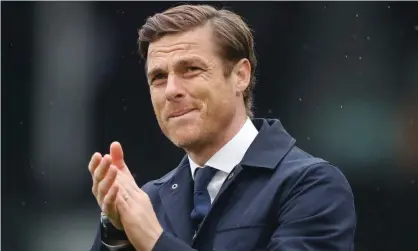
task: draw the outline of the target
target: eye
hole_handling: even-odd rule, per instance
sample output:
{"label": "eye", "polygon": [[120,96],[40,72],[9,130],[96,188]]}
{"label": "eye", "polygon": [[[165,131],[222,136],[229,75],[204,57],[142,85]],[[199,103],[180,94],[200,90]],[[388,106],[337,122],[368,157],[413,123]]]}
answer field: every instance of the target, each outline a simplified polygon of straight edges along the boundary
{"label": "eye", "polygon": [[188,67],[187,68],[187,72],[192,72],[202,70],[198,67],[192,66]]}
{"label": "eye", "polygon": [[189,66],[185,68],[184,76],[187,77],[193,77],[199,75],[202,71],[203,70],[199,67],[195,66]]}
{"label": "eye", "polygon": [[165,78],[165,75],[163,74],[159,74],[155,75],[152,79],[152,81]]}
{"label": "eye", "polygon": [[154,76],[151,80],[151,84],[154,85],[155,85],[162,82],[161,80],[164,80],[166,77],[166,75],[161,73],[162,74],[158,74]]}

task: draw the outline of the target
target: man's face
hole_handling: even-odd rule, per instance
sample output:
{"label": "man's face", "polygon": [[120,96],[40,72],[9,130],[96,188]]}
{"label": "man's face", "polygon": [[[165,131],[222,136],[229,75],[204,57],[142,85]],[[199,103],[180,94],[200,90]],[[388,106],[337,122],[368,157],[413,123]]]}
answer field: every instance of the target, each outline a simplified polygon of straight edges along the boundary
{"label": "man's face", "polygon": [[228,77],[224,77],[224,65],[213,39],[211,27],[207,25],[183,33],[167,35],[150,44],[147,59],[147,75],[153,107],[159,124],[164,134],[178,147],[185,148],[202,147],[214,140],[220,132],[229,126],[238,113],[245,112],[242,94],[249,82],[250,67],[247,59],[239,62]]}

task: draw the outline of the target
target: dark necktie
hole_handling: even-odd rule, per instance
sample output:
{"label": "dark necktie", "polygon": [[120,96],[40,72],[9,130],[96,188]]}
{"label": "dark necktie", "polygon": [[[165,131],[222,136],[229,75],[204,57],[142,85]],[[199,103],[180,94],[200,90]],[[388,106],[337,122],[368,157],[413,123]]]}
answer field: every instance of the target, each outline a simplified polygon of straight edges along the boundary
{"label": "dark necktie", "polygon": [[191,213],[191,217],[193,224],[194,230],[197,230],[202,221],[209,211],[211,206],[211,200],[207,188],[208,185],[217,171],[217,170],[211,167],[207,166],[203,168],[198,168],[195,170],[194,191],[194,208]]}

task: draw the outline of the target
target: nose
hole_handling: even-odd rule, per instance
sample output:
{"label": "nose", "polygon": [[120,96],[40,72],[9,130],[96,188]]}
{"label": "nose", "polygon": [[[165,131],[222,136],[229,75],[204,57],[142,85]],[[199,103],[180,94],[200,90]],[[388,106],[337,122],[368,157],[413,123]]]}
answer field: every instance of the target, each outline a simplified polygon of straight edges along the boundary
{"label": "nose", "polygon": [[180,80],[175,74],[169,74],[167,81],[165,92],[166,98],[171,101],[178,101],[184,97],[185,95],[185,91],[181,82],[181,78]]}

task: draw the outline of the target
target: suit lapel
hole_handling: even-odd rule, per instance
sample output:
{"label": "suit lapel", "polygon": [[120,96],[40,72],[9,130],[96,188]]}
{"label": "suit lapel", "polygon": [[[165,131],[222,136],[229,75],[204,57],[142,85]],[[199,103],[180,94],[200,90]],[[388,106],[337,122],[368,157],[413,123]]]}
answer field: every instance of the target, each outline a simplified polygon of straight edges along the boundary
{"label": "suit lapel", "polygon": [[216,204],[216,203],[223,194],[235,180],[237,176],[241,173],[242,169],[243,168],[239,165],[237,165],[231,172],[227,177],[222,186],[218,194],[213,202],[212,206],[213,208]]}
{"label": "suit lapel", "polygon": [[190,212],[192,211],[193,203],[192,197],[193,193],[193,182],[189,165],[181,165],[171,179],[163,183],[159,190],[159,194],[167,216],[176,236],[185,242],[190,243],[194,234],[190,217]]}

